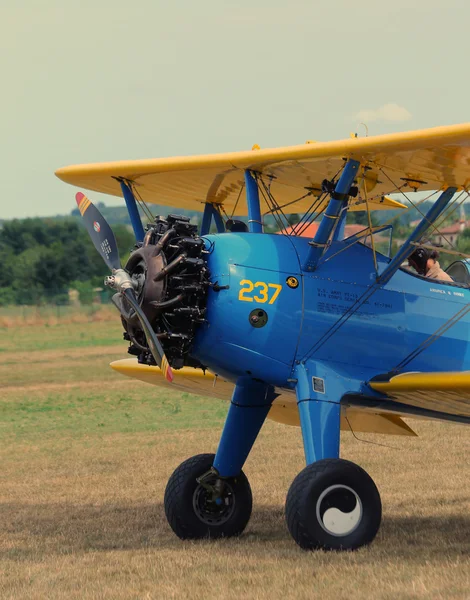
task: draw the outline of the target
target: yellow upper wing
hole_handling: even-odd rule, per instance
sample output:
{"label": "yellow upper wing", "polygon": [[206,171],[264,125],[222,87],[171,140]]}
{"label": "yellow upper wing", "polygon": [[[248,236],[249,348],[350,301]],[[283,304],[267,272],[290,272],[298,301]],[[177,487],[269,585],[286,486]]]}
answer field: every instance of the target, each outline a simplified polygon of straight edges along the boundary
{"label": "yellow upper wing", "polygon": [[[119,179],[131,181],[146,202],[199,211],[205,202],[223,204],[227,212],[242,215],[246,214],[246,203],[238,199],[244,184],[244,170],[249,169],[262,174],[279,206],[289,205],[288,212],[301,212],[308,209],[314,196],[318,195],[322,180],[333,178],[342,167],[346,158],[359,160],[368,167],[360,193],[360,197],[353,200],[352,208],[364,210],[364,187],[373,204],[371,208],[391,208],[394,202],[389,199],[382,200],[381,195],[395,191],[395,186],[406,186],[406,181],[420,182],[419,190],[434,190],[446,185],[465,187],[470,183],[470,123],[402,133],[363,138],[349,138],[341,141],[312,143],[289,147],[208,155],[77,165],[59,169],[55,174],[61,179],[76,186],[121,197]],[[262,198],[263,213],[269,208]],[[310,191],[312,195],[297,200]]]}

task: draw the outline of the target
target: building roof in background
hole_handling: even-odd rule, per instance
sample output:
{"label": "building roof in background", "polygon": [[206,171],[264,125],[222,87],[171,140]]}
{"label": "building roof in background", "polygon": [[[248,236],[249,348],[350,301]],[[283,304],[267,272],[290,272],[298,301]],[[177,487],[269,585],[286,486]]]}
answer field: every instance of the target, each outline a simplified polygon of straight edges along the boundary
{"label": "building roof in background", "polygon": [[[364,230],[366,226],[359,224],[347,224],[345,227],[345,238],[356,234]],[[313,238],[317,232],[319,226],[319,222],[313,222],[306,227],[301,233],[301,237],[306,237]],[[287,228],[286,231],[287,234],[291,234],[295,229],[296,225]]]}
{"label": "building roof in background", "polygon": [[436,236],[441,234],[445,235],[446,234],[455,234],[460,232],[464,229],[470,227],[470,220],[468,220],[463,223],[459,222],[454,223],[445,227],[440,228],[436,231],[430,235]]}

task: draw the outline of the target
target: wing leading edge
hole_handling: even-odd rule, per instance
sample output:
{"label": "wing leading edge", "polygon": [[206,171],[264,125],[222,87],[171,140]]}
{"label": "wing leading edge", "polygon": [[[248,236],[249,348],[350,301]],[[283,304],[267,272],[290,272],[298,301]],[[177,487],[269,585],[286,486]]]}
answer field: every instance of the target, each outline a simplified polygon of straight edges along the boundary
{"label": "wing leading edge", "polygon": [[364,394],[347,394],[342,400],[343,404],[373,411],[378,410],[403,416],[411,416],[436,419],[470,424],[470,371],[463,372],[447,372],[387,374],[377,376],[368,382],[368,386],[374,391],[379,392],[383,396],[376,396]]}
{"label": "wing leading edge", "polygon": [[[313,198],[319,194],[322,180],[334,178],[344,165],[345,158],[357,159],[369,168],[359,183],[359,195],[349,209],[364,210],[364,188],[373,209],[403,207],[400,203],[392,204],[390,199],[382,199],[382,195],[396,191],[390,181],[403,187],[405,181],[416,183],[420,190],[433,190],[448,186],[467,187],[470,181],[470,123],[410,132],[328,142],[311,143],[288,147],[206,155],[79,165],[61,168],[55,173],[59,178],[74,185],[121,197],[120,179],[132,182],[143,199],[147,202],[194,210],[200,209],[204,202],[223,204],[228,213],[236,208],[236,215],[246,215],[246,205],[237,201],[244,184],[244,170],[251,170],[267,178],[271,193],[281,207],[289,205],[292,212],[300,212],[310,207]],[[268,208],[265,202],[262,207],[264,213]]]}

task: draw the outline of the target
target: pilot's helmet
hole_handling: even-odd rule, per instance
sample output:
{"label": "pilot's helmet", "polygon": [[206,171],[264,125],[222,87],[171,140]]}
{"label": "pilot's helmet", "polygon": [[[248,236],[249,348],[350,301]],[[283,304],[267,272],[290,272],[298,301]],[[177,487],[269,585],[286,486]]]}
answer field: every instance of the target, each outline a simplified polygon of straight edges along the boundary
{"label": "pilot's helmet", "polygon": [[419,247],[409,256],[408,261],[409,265],[413,267],[421,275],[425,275],[427,268],[427,262],[431,255],[431,253],[425,248]]}

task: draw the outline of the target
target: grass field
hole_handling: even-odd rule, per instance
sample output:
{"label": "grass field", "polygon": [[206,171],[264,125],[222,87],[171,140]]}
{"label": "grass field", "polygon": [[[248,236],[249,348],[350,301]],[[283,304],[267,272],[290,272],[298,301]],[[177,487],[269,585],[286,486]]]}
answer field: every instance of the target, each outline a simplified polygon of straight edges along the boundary
{"label": "grass field", "polygon": [[174,537],[165,519],[162,503],[166,481],[176,466],[189,455],[215,451],[227,408],[224,402],[164,391],[120,376],[107,367],[110,361],[126,355],[118,321],[90,320],[83,322],[49,320],[41,325],[0,328],[0,596],[1,600],[25,598],[112,599],[207,598],[299,599],[368,598],[470,598],[470,446],[468,429],[458,425],[413,421],[419,440],[363,435],[359,437],[388,446],[359,442],[347,433],[342,439],[342,455],[362,465],[372,475],[382,494],[384,521],[374,545],[354,553],[304,553],[289,536],[283,517],[285,496],[292,479],[304,465],[300,430],[267,422],[245,467],[254,493],[254,512],[244,535],[238,539],[184,543]]}

